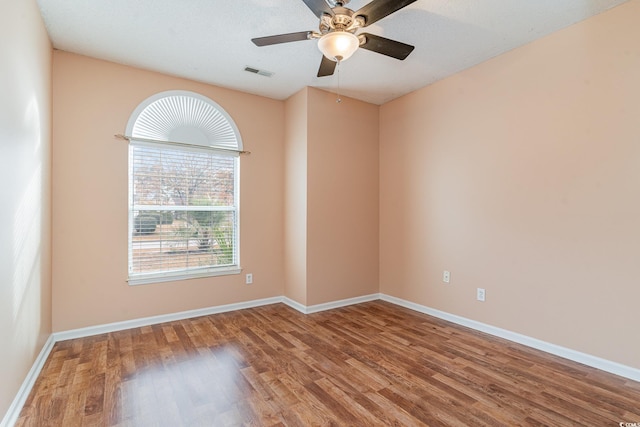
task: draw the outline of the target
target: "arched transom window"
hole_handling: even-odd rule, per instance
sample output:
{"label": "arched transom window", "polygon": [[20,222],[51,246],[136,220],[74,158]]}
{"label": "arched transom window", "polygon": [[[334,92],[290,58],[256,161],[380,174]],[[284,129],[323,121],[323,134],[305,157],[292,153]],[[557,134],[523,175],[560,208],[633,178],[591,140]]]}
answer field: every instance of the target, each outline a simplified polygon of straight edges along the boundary
{"label": "arched transom window", "polygon": [[171,91],[157,94],[141,103],[132,114],[127,126],[127,136],[130,141],[129,154],[129,284],[138,284],[214,275],[239,273],[239,188],[238,155],[242,148],[242,142],[237,128],[230,116],[215,102],[199,94],[183,91]]}

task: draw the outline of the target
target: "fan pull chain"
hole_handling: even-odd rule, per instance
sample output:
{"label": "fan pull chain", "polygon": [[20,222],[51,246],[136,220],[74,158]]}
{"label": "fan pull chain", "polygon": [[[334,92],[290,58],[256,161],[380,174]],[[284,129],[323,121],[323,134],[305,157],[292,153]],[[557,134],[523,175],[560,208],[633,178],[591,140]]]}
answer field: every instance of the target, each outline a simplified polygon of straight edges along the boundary
{"label": "fan pull chain", "polygon": [[336,103],[341,103],[342,101],[341,97],[340,96],[340,66],[342,61],[338,60],[337,63],[337,96]]}

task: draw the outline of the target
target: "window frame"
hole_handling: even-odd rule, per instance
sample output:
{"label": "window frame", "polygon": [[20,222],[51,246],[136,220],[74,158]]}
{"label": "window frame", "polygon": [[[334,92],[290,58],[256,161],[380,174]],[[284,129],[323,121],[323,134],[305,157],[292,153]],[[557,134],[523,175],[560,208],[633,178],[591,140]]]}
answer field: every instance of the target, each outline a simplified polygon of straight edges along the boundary
{"label": "window frame", "polygon": [[[196,93],[185,91],[167,91],[155,95],[142,102],[131,115],[127,128],[127,137],[130,141],[128,160],[128,202],[127,206],[128,214],[128,225],[127,229],[128,241],[127,281],[129,285],[141,285],[145,284],[238,274],[242,272],[240,261],[240,216],[240,166],[239,155],[242,150],[242,143],[240,135],[232,119],[219,105],[207,98]],[[190,206],[181,206],[174,210],[195,211],[235,211],[235,217],[233,233],[234,237],[233,258],[233,264],[221,266],[208,266],[159,271],[146,273],[132,273],[133,265],[133,244],[136,207],[144,207],[144,210],[171,210],[168,206],[148,205],[134,205],[134,188],[133,153],[136,146],[188,152],[193,151],[203,152],[233,158],[233,178],[234,184],[233,207],[216,208],[215,206],[194,206],[192,210]],[[159,100],[176,95],[193,98],[197,101],[202,101],[214,108],[221,117],[227,133],[233,132],[236,139],[235,149],[230,149],[228,138],[220,145],[216,145],[214,141],[198,141],[194,143],[152,139],[135,136],[134,127],[137,120],[147,107]]]}

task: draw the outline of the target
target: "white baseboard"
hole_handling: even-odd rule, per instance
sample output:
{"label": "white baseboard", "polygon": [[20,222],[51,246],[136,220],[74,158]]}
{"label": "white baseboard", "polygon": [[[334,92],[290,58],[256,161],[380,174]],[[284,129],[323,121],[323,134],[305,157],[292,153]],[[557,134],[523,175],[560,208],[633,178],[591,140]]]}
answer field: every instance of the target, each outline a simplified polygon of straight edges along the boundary
{"label": "white baseboard", "polygon": [[631,367],[547,342],[541,340],[459,316],[438,310],[385,294],[380,294],[380,299],[397,305],[476,330],[552,354],[592,367],[630,379],[636,381],[640,381],[640,369]]}
{"label": "white baseboard", "polygon": [[304,305],[298,302],[287,297],[283,297],[283,301],[282,302],[288,306],[304,314],[307,314],[307,306]]}
{"label": "white baseboard", "polygon": [[168,322],[227,312],[284,302],[282,297],[268,298],[205,308],[142,318],[100,325],[53,333],[55,342],[71,339],[80,338],[128,329]]}
{"label": "white baseboard", "polygon": [[319,304],[310,306],[306,306],[291,299],[284,296],[282,302],[299,311],[304,314],[309,314],[328,310],[347,306],[372,301],[380,299],[380,294],[377,293],[368,295]]}
{"label": "white baseboard", "polygon": [[50,335],[34,362],[20,388],[3,419],[0,422],[0,427],[11,427],[15,424],[26,401],[50,353],[55,343],[53,335]]}

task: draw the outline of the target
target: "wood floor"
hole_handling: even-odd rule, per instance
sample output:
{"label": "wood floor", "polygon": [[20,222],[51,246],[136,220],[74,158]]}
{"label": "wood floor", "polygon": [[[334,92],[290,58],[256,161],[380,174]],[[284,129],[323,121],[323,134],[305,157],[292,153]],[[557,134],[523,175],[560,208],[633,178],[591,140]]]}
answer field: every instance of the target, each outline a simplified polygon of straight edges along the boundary
{"label": "wood floor", "polygon": [[282,304],[190,319],[56,343],[16,425],[21,426],[345,426],[523,426],[617,426],[623,423],[640,423],[640,384],[380,301],[376,301],[305,316]]}

